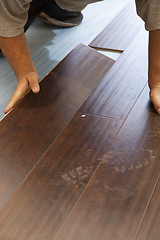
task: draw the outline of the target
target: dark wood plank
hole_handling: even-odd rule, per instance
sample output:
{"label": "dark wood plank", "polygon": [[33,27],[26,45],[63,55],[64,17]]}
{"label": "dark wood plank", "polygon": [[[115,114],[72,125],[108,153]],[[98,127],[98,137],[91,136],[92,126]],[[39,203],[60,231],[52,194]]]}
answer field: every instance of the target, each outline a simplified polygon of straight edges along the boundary
{"label": "dark wood plank", "polygon": [[[57,240],[80,240],[84,239],[91,240],[107,240],[105,239],[114,240],[135,240],[136,233],[142,219],[158,178],[160,169],[160,163],[159,159],[160,151],[159,145],[160,139],[160,120],[159,116],[154,110],[149,101],[148,88],[146,88],[136,104],[108,152],[105,154],[97,170],[80,199],[76,205],[58,237]],[[146,238],[150,240],[155,238]]]}
{"label": "dark wood plank", "polygon": [[135,6],[135,2],[133,1],[127,5],[113,20],[95,39],[91,42],[89,46],[99,49],[110,49],[115,50],[122,51],[126,50],[129,45],[133,40],[137,34],[143,27],[143,23],[141,19],[137,16]]}
{"label": "dark wood plank", "polygon": [[156,186],[156,188],[151,199],[151,201],[148,208],[143,220],[142,225],[139,232],[137,237],[136,240],[145,240],[150,239],[159,240],[160,238],[160,223],[159,225],[160,217],[160,178]]}
{"label": "dark wood plank", "polygon": [[0,213],[0,240],[31,240],[35,239],[42,240],[54,240],[60,230],[73,207],[83,191],[105,152],[111,144],[123,121],[121,121],[99,117],[85,116],[81,116],[81,114],[77,113],[69,124],[53,143],[49,149],[39,161],[25,181],[18,190],[6,204]]}
{"label": "dark wood plank", "polygon": [[2,207],[23,180],[25,177],[55,138],[62,130],[82,104],[101,80],[108,70],[113,65],[114,61],[98,53],[90,48],[83,45],[79,45],[52,71],[45,78],[41,83],[41,90],[39,94],[35,95],[33,93],[29,93],[0,123],[0,204],[0,208]]}
{"label": "dark wood plank", "polygon": [[142,30],[137,36],[127,49],[116,62],[113,67],[108,73],[102,81],[83,105],[80,111],[84,113],[99,115],[121,119],[125,119],[147,81],[148,77],[148,33]]}

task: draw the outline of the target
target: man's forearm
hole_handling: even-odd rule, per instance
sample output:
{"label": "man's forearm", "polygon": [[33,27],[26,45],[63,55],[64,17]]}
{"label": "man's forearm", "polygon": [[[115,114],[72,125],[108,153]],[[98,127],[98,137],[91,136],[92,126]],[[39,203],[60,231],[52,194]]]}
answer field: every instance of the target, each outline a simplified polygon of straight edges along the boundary
{"label": "man's forearm", "polygon": [[157,112],[160,114],[160,30],[153,30],[155,31],[150,31],[149,36],[149,64],[148,81],[150,89],[150,98]]}
{"label": "man's forearm", "polygon": [[0,47],[7,59],[9,63],[14,71],[17,78],[18,79],[23,75],[27,73],[28,72],[32,72],[32,71],[36,72],[32,59],[30,53],[27,41],[26,40],[24,33],[22,33],[22,34],[16,37],[10,38],[6,38],[0,37]]}
{"label": "man's forearm", "polygon": [[155,87],[156,84],[160,85],[160,30],[156,30],[154,31],[150,31],[149,36],[149,84],[150,88]]}

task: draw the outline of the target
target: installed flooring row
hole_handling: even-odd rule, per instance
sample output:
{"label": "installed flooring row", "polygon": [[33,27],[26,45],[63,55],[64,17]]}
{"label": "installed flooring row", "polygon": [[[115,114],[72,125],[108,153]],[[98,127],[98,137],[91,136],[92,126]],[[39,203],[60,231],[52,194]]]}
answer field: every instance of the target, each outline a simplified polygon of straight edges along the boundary
{"label": "installed flooring row", "polygon": [[159,216],[157,211],[160,207],[157,201],[159,188],[159,152],[158,145],[160,136],[159,117],[155,112],[148,99],[147,74],[147,51],[148,37],[144,30],[138,27],[134,39],[129,43],[119,59],[115,62],[92,49],[80,44],[41,82],[41,92],[37,95],[30,93],[0,122],[1,136],[0,141],[0,179],[1,183],[0,190],[0,240],[54,240],[72,240],[123,239],[132,240],[149,239],[157,239],[157,230]]}

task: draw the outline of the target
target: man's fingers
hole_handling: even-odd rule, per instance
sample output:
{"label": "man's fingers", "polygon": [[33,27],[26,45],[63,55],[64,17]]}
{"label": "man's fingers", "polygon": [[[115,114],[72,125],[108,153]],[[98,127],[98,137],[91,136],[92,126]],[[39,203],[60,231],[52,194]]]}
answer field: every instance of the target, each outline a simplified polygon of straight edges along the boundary
{"label": "man's fingers", "polygon": [[18,83],[15,91],[10,99],[9,103],[8,103],[4,112],[4,113],[8,113],[20,99],[26,95],[30,89],[31,87],[31,89],[34,93],[38,93],[40,90],[39,82],[39,78],[38,74],[34,72],[31,72],[29,73],[21,79],[20,79]]}
{"label": "man's fingers", "polygon": [[31,89],[34,93],[38,93],[40,91],[39,80],[39,76],[35,73],[30,73],[27,77],[27,79],[31,88]]}
{"label": "man's fingers", "polygon": [[21,91],[20,92],[20,88],[17,84],[17,87],[15,91],[11,97],[8,104],[7,104],[6,108],[4,112],[5,114],[9,112],[13,107],[16,103],[17,102],[23,97],[23,95]]}
{"label": "man's fingers", "polygon": [[14,107],[9,103],[8,103],[4,111],[5,115],[6,114]]}

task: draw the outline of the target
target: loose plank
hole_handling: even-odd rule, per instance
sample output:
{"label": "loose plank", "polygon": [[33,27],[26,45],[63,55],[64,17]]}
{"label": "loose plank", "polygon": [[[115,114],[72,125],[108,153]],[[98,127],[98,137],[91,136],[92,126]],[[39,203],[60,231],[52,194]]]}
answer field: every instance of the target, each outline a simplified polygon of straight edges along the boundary
{"label": "loose plank", "polygon": [[69,124],[57,138],[37,164],[18,190],[6,204],[0,213],[0,240],[22,240],[31,240],[35,239],[42,240],[54,240],[79,197],[83,191],[105,152],[112,142],[123,121],[119,121],[100,117],[82,116],[78,112]]}
{"label": "loose plank", "polygon": [[2,207],[23,180],[25,177],[55,138],[62,130],[82,104],[101,80],[108,70],[113,65],[114,61],[98,53],[90,48],[83,45],[79,45],[52,71],[45,78],[40,84],[41,88],[40,93],[35,95],[31,91],[0,123],[0,203],[0,208]]}
{"label": "loose plank", "polygon": [[133,40],[135,37],[143,27],[143,23],[141,19],[137,16],[135,8],[135,4],[133,0],[132,3],[129,3],[113,20],[95,39],[88,45],[97,49],[108,49],[122,51],[126,50],[129,45]]}
{"label": "loose plank", "polygon": [[148,33],[142,30],[137,36],[127,49],[116,62],[113,67],[83,105],[80,110],[81,112],[85,113],[98,115],[116,118],[125,119],[147,81],[148,77],[148,41]]}
{"label": "loose plank", "polygon": [[92,240],[106,239],[113,240],[125,240],[123,239],[135,240],[136,233],[151,196],[158,177],[160,169],[159,152],[160,133],[159,116],[154,110],[149,101],[148,88],[146,88],[133,109],[111,147],[109,150],[104,156],[97,170],[71,214],[58,237],[56,240],[79,240],[83,239]]}
{"label": "loose plank", "polygon": [[158,183],[151,199],[151,201],[148,208],[143,220],[142,225],[140,229],[137,237],[136,240],[145,240],[150,239],[159,240],[160,236],[160,229],[159,225],[160,215],[160,178],[158,182]]}

